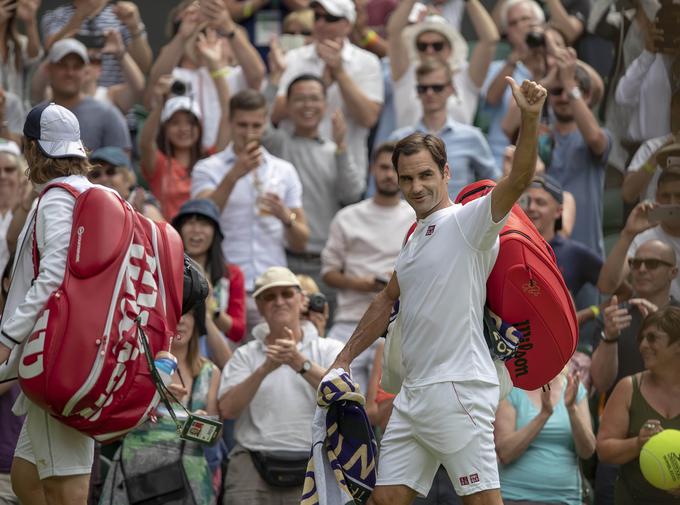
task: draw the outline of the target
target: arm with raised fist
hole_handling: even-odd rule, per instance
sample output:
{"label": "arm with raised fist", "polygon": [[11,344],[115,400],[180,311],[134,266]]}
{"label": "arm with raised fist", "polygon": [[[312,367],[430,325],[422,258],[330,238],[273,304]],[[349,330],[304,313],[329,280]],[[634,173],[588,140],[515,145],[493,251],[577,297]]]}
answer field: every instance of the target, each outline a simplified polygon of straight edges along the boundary
{"label": "arm with raised fist", "polygon": [[521,112],[521,126],[510,173],[501,179],[491,193],[491,208],[493,220],[498,222],[510,211],[512,207],[531,183],[535,173],[537,155],[538,129],[542,108],[547,95],[545,88],[533,81],[525,80],[520,86],[510,77],[505,77],[511,88],[514,99]]}

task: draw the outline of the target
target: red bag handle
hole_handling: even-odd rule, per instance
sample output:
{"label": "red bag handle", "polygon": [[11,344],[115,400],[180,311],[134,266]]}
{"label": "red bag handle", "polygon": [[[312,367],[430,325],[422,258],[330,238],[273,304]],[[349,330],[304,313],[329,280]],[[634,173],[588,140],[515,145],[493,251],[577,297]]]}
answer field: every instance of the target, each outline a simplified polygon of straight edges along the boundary
{"label": "red bag handle", "polygon": [[34,215],[33,226],[33,234],[32,255],[34,275],[34,281],[37,277],[39,272],[40,257],[37,245],[37,225],[38,207],[42,198],[47,191],[53,188],[58,187],[68,192],[76,199],[80,196],[80,192],[72,186],[65,183],[54,183],[46,186],[39,195]]}

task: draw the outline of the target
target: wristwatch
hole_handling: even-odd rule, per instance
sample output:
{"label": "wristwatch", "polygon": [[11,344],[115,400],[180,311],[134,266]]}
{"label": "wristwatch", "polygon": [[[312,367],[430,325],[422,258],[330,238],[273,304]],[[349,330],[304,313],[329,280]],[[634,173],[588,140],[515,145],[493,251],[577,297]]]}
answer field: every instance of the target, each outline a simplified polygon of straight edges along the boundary
{"label": "wristwatch", "polygon": [[618,342],[619,338],[620,337],[611,338],[607,338],[607,337],[604,331],[602,331],[600,335],[600,338],[602,342],[607,343],[614,343]]}
{"label": "wristwatch", "polygon": [[582,98],[582,94],[581,91],[578,86],[575,86],[568,91],[568,96],[573,100],[577,100]]}
{"label": "wristwatch", "polygon": [[303,362],[302,367],[298,372],[299,374],[303,375],[310,370],[312,366],[312,362],[308,359]]}

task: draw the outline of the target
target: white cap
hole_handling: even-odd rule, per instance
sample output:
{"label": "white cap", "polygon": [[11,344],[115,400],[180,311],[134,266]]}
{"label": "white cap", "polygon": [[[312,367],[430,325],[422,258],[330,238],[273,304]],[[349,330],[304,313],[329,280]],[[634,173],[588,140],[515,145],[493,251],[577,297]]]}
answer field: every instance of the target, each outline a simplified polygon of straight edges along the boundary
{"label": "white cap", "polygon": [[18,157],[21,155],[21,151],[18,145],[14,141],[4,139],[0,139],[0,153],[4,153],[12,155]]}
{"label": "white cap", "polygon": [[35,107],[28,114],[25,123],[23,133],[27,139],[37,140],[42,151],[48,158],[64,158],[69,157],[88,158],[80,137],[80,131],[78,119],[71,111],[54,103],[47,103]]}
{"label": "white cap", "polygon": [[64,38],[66,39],[61,39],[55,42],[51,47],[48,54],[48,58],[51,63],[56,63],[69,54],[77,54],[85,63],[89,63],[89,58],[87,53],[87,49],[84,44],[77,40],[72,38]]}
{"label": "white cap", "polygon": [[179,111],[186,111],[192,113],[196,118],[201,119],[201,111],[196,101],[189,97],[185,96],[175,96],[166,101],[166,102],[161,113],[161,122],[164,122],[170,119],[172,115]]}
{"label": "white cap", "polygon": [[300,282],[292,271],[285,267],[270,267],[255,280],[255,290],[252,295],[253,298],[257,298],[262,293],[268,289],[275,287],[294,287],[301,288]]}
{"label": "white cap", "polygon": [[352,24],[354,24],[356,17],[356,10],[354,2],[351,0],[313,0],[312,4],[317,3],[321,5],[329,14],[347,19]]}

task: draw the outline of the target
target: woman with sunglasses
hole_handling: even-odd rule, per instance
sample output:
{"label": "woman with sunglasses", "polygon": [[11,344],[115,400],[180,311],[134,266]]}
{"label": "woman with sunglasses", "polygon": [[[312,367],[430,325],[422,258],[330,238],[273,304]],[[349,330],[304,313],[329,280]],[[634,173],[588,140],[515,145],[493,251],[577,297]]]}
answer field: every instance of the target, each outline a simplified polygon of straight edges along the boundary
{"label": "woman with sunglasses", "polygon": [[[219,222],[220,212],[211,200],[203,199],[194,199],[186,202],[171,223],[178,231],[184,243],[185,253],[200,265],[206,273],[211,286],[210,293],[206,302],[209,315],[219,330],[233,342],[240,342],[244,336],[246,323],[244,275],[238,266],[226,263],[221,245],[223,237]],[[222,367],[227,360],[218,356],[223,354],[222,343],[209,335],[206,342],[208,354],[218,366]]]}
{"label": "woman with sunglasses", "polygon": [[205,156],[222,150],[228,143],[230,135],[229,126],[229,87],[225,79],[226,75],[220,67],[222,58],[220,44],[215,38],[215,31],[209,31],[207,35],[199,34],[195,44],[196,49],[206,63],[216,88],[222,113],[215,145],[208,149],[204,149],[202,141],[203,129],[201,121],[202,114],[197,101],[185,83],[175,80],[172,75],[161,76],[153,87],[150,113],[141,131],[140,140],[141,169],[154,195],[160,202],[163,215],[168,221],[176,215],[181,205],[190,198],[191,172],[196,162]]}
{"label": "woman with sunglasses", "polygon": [[98,149],[91,154],[89,158],[93,165],[93,169],[87,175],[90,182],[114,189],[122,198],[130,203],[138,212],[155,221],[164,221],[163,217],[160,211],[158,201],[142,187],[136,187],[137,180],[128,156],[121,148],[114,146],[106,146]]}
{"label": "woman with sunglasses", "polygon": [[615,505],[676,505],[680,496],[680,487],[667,491],[660,490],[650,485],[643,476],[640,469],[639,455],[642,447],[651,437],[665,429],[680,429],[680,366],[680,307],[667,307],[645,317],[638,335],[638,345],[644,364],[644,371],[626,377],[617,384],[604,410],[597,439],[597,452],[600,460],[612,464],[620,465],[615,490]]}
{"label": "woman with sunglasses", "polygon": [[464,124],[472,124],[477,107],[479,92],[495,53],[499,35],[491,17],[479,0],[469,0],[465,2],[465,7],[475,30],[478,39],[468,63],[466,42],[457,29],[450,25],[444,17],[430,14],[408,27],[411,13],[417,0],[404,0],[399,3],[388,23],[387,28],[396,117],[396,128],[414,125],[421,119],[422,109],[416,95],[416,67],[428,57],[447,63],[454,72],[452,82],[456,93],[448,99],[447,106],[449,117]]}

